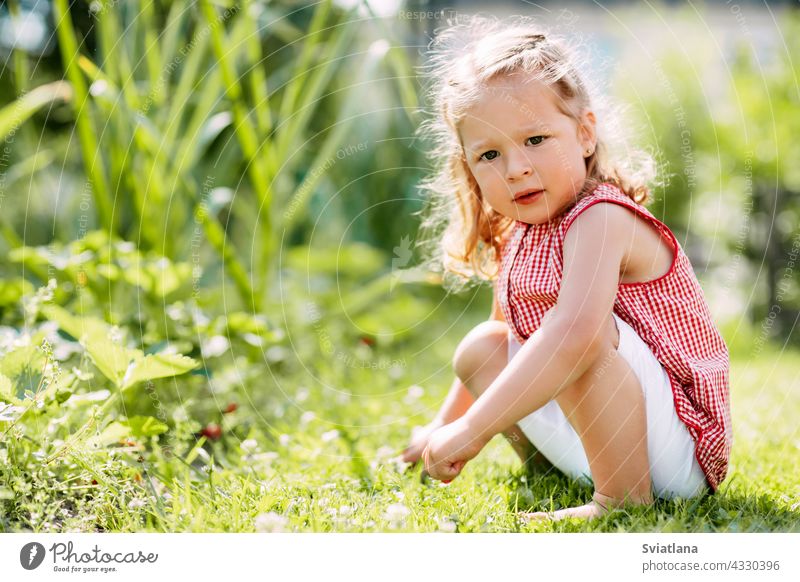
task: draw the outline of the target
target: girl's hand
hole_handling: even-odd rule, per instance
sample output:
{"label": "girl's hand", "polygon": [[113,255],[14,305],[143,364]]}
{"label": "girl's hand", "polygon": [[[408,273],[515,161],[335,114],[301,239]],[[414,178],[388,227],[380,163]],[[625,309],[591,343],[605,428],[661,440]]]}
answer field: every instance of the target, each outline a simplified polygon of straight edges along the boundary
{"label": "girl's hand", "polygon": [[429,437],[427,446],[422,454],[425,464],[425,469],[431,477],[447,482],[455,478],[460,473],[467,462],[475,457],[483,448],[488,441],[482,441],[472,434],[463,417],[438,429]]}
{"label": "girl's hand", "polygon": [[437,418],[426,425],[412,428],[412,436],[409,445],[401,454],[402,460],[407,463],[416,463],[421,459],[423,451],[427,445],[430,435],[436,430],[445,424]]}

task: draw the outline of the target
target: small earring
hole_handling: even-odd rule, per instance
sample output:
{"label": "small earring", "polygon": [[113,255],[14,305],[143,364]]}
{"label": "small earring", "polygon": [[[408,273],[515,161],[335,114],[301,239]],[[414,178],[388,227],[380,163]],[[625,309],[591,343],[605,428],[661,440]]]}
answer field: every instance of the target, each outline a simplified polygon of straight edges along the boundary
{"label": "small earring", "polygon": [[587,149],[585,153],[587,157],[591,155],[592,155],[593,151],[590,147],[589,149]]}

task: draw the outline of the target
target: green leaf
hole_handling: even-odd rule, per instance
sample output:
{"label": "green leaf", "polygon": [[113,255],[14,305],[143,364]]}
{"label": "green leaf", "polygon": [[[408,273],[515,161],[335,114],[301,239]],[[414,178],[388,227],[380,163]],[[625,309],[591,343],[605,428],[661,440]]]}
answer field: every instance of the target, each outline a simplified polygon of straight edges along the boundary
{"label": "green leaf", "polygon": [[40,370],[44,363],[44,356],[33,343],[28,345],[19,347],[4,355],[0,359],[0,373],[9,378],[15,378],[21,374],[27,369]]}
{"label": "green leaf", "polygon": [[90,449],[100,449],[116,443],[130,435],[131,428],[120,422],[116,421],[111,423],[99,434],[88,439],[86,443]]}
{"label": "green leaf", "polygon": [[94,318],[73,316],[62,308],[54,305],[44,305],[42,311],[49,320],[57,322],[61,329],[78,339],[99,371],[120,389],[126,389],[140,382],[152,379],[175,376],[188,372],[199,365],[195,360],[179,354],[155,354],[145,355],[140,349],[130,348],[114,342],[110,337],[111,327],[103,321]]}
{"label": "green leaf", "polygon": [[72,99],[72,90],[69,84],[63,81],[58,81],[37,87],[6,106],[0,110],[0,139],[4,139],[10,134],[16,132],[20,125],[33,115],[38,110],[56,101],[68,101]]}
{"label": "green leaf", "polygon": [[13,384],[10,378],[1,373],[0,374],[0,399],[1,399],[7,402],[11,402],[14,396],[14,389]]}
{"label": "green leaf", "polygon": [[139,382],[155,379],[180,375],[192,370],[198,366],[198,362],[191,358],[178,354],[150,354],[146,356],[136,349],[137,355],[127,370],[121,384],[123,390]]}
{"label": "green leaf", "polygon": [[127,420],[124,424],[130,427],[131,433],[134,437],[138,438],[155,436],[164,433],[168,431],[168,426],[151,416],[134,416]]}

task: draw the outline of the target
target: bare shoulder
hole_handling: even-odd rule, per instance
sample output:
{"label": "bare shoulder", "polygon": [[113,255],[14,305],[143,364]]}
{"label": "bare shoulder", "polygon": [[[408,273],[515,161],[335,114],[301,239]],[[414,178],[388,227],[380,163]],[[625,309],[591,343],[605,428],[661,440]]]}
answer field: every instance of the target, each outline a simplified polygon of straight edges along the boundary
{"label": "bare shoulder", "polygon": [[585,233],[606,238],[611,237],[624,248],[620,269],[620,283],[637,283],[650,281],[665,275],[671,267],[676,249],[673,248],[671,240],[667,238],[652,224],[628,208],[611,202],[599,202],[589,207],[577,217],[570,230],[577,227],[576,234]]}

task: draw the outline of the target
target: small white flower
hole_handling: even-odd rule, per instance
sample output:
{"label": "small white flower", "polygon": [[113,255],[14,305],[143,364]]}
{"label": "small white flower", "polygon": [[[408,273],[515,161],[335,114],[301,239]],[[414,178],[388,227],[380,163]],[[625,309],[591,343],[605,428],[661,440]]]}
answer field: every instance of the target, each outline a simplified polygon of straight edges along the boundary
{"label": "small white flower", "polygon": [[241,442],[240,447],[243,452],[247,454],[251,454],[258,450],[258,442],[254,439],[247,439]]}
{"label": "small white flower", "polygon": [[339,437],[339,430],[334,429],[326,432],[321,435],[321,440],[324,442],[331,442]]}
{"label": "small white flower", "polygon": [[420,386],[416,385],[412,385],[408,390],[408,392],[404,399],[404,403],[410,404],[416,401],[424,395],[424,389]]}
{"label": "small white flower", "polygon": [[144,500],[135,498],[128,503],[128,508],[131,509],[137,509],[146,506],[146,502]]}
{"label": "small white flower", "polygon": [[279,437],[279,441],[282,446],[287,446],[292,438],[287,434],[281,434]]}
{"label": "small white flower", "polygon": [[394,455],[395,451],[392,447],[386,446],[382,446],[375,452],[375,459],[380,463],[384,463],[390,459]]}
{"label": "small white flower", "polygon": [[86,381],[90,380],[94,377],[93,373],[89,372],[85,372],[81,370],[76,367],[72,367],[72,372],[75,377],[81,381]]}
{"label": "small white flower", "polygon": [[438,531],[446,533],[455,533],[457,525],[454,521],[446,517],[444,518],[437,519]]}
{"label": "small white flower", "polygon": [[23,407],[19,406],[14,406],[10,404],[0,403],[0,422],[10,422],[14,421],[17,417],[24,409]]}
{"label": "small white flower", "polygon": [[225,337],[220,335],[216,335],[211,337],[201,345],[201,353],[203,358],[210,358],[219,356],[226,352],[230,346],[230,341]]}
{"label": "small white flower", "polygon": [[272,511],[271,512],[259,514],[255,519],[254,525],[257,532],[264,533],[275,533],[284,532],[289,520],[284,516]]}
{"label": "small white flower", "polygon": [[306,411],[301,415],[300,420],[301,425],[303,425],[307,424],[312,421],[316,418],[316,414],[312,411]]}
{"label": "small white flower", "polygon": [[109,330],[107,335],[109,340],[113,343],[117,344],[121,344],[123,340],[123,335],[122,331],[120,327],[114,324]]}
{"label": "small white flower", "polygon": [[353,514],[353,507],[347,505],[343,505],[341,506],[340,506],[338,511],[340,516],[345,517]]}
{"label": "small white flower", "polygon": [[304,387],[299,389],[295,397],[295,398],[298,403],[301,403],[308,399],[309,395],[309,390]]}
{"label": "small white flower", "polygon": [[385,517],[393,527],[397,527],[403,524],[408,516],[411,512],[410,509],[403,504],[399,503],[395,503],[387,506],[385,513]]}

